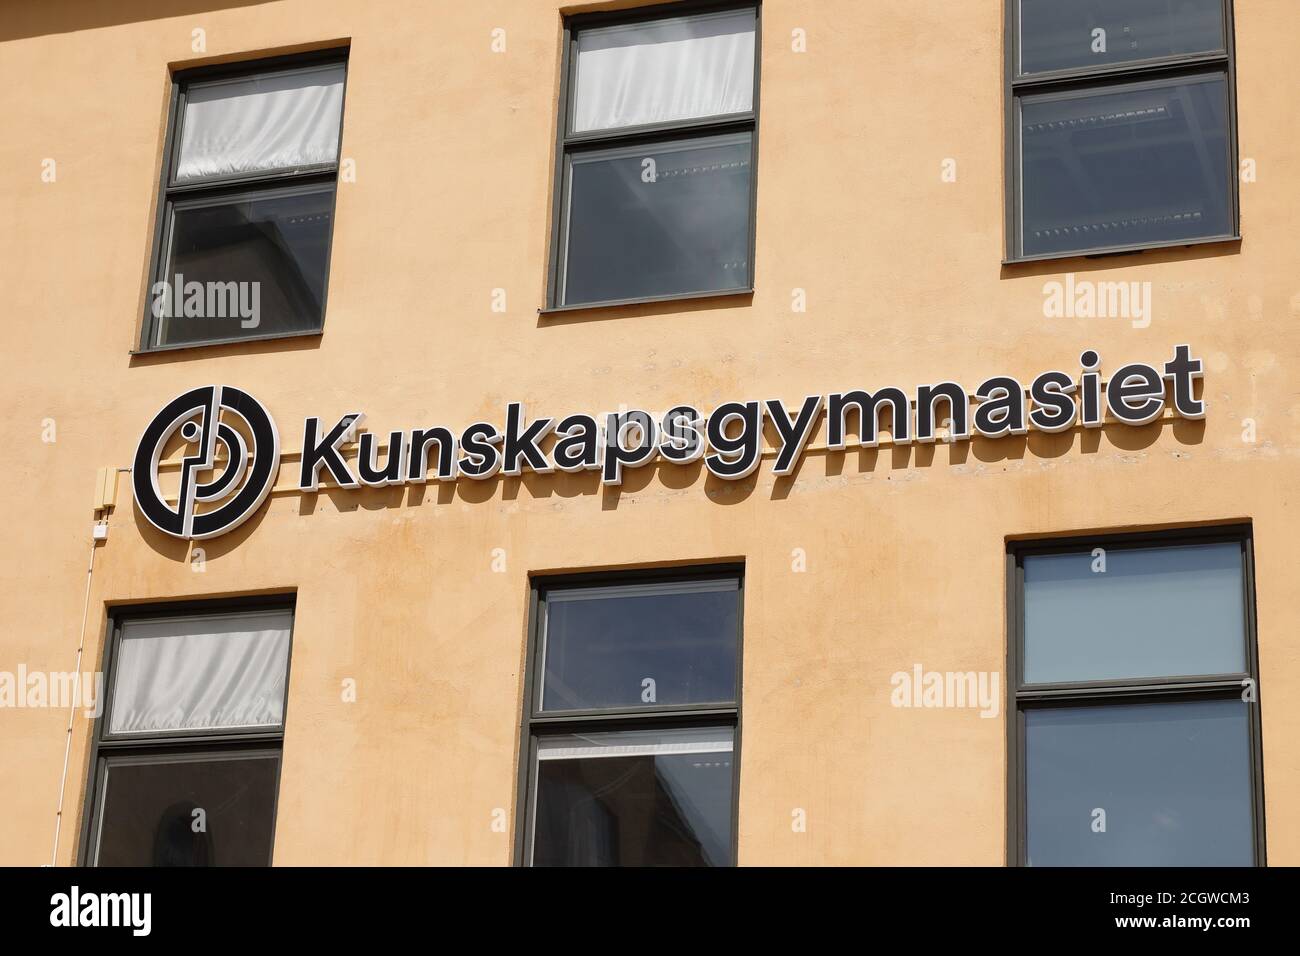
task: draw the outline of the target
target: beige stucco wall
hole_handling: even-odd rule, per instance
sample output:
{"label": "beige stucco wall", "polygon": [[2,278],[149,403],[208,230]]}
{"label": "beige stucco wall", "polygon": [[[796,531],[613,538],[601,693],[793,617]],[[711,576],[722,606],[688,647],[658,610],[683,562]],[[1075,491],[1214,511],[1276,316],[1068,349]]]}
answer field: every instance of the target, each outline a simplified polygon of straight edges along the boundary
{"label": "beige stucco wall", "polygon": [[[1246,519],[1254,521],[1269,862],[1300,864],[1300,582],[1296,569],[1300,330],[1295,219],[1300,201],[1300,88],[1293,79],[1300,10],[1289,0],[1238,0],[1237,36],[1241,155],[1258,161],[1258,181],[1242,186],[1241,245],[1003,268],[1001,2],[765,0],[754,298],[543,318],[561,10],[554,0],[25,3],[0,3],[0,261],[3,430],[0,669],[72,670],[81,631],[96,468],[128,465],[141,429],[168,398],[214,381],[250,390],[277,418],[286,450],[300,449],[302,418],[364,409],[373,430],[502,420],[504,403],[519,399],[536,415],[807,395],[848,388],[1072,369],[1082,347],[1098,347],[1109,371],[1128,361],[1163,361],[1180,341],[1206,360],[1207,420],[917,449],[808,454],[793,480],[773,480],[768,459],[753,478],[726,484],[695,468],[657,466],[630,473],[621,490],[602,489],[594,476],[540,476],[370,492],[277,493],[249,524],[206,545],[206,571],[194,573],[184,545],[141,527],[123,476],[107,542],[96,550],[85,634],[88,667],[101,654],[107,604],[296,588],[297,607],[275,858],[279,864],[508,864],[511,855],[529,572],[743,558],[746,574],[739,853],[742,864],[1001,864],[1005,853],[1005,724],[972,712],[892,709],[889,678],[897,670],[1004,670],[1006,538]],[[358,177],[339,188],[325,332],[321,338],[131,357],[143,305],[171,65],[343,39],[352,40],[342,147]],[[0,710],[0,864],[48,863],[53,847],[67,711]],[[1089,278],[1152,282],[1155,320],[1143,330],[1120,320],[1044,319],[1042,285],[1069,270]],[[58,862],[75,859],[90,725],[76,718]],[[193,28],[206,30],[206,58],[190,51]],[[506,28],[507,52],[490,52],[492,28]],[[958,182],[941,182],[943,159],[957,159]],[[806,289],[807,313],[791,312],[792,289]],[[791,52],[792,29],[807,31],[807,53]],[[508,311],[490,311],[494,288],[507,289]],[[42,183],[42,159],[57,160],[57,182]],[[495,808],[512,815],[507,833],[492,829]],[[341,701],[340,682],[357,681],[357,702]],[[791,831],[793,809],[806,810],[807,832]],[[1242,442],[1244,418],[1257,422],[1258,441]],[[804,549],[807,572],[792,571],[793,549]]]}

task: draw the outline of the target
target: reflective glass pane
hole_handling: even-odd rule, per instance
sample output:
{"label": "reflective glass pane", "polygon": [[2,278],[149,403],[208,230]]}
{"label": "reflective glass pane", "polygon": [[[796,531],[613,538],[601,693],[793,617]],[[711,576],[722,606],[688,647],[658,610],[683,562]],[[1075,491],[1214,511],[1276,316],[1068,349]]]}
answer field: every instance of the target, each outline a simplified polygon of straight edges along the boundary
{"label": "reflective glass pane", "polygon": [[688,730],[605,733],[544,738],[539,742],[532,863],[541,866],[718,866],[731,864],[732,830],[732,731],[729,727]]}
{"label": "reflective glass pane", "polygon": [[1222,73],[1152,86],[1125,85],[1083,95],[1043,94],[1020,99],[1022,254],[1035,255],[1231,235],[1233,231],[1230,202],[1232,184],[1228,158],[1226,85]]}
{"label": "reflective glass pane", "polygon": [[1024,682],[1036,683],[1243,673],[1246,668],[1242,553],[1237,542],[1134,549],[1110,548],[1095,556],[1090,550],[1067,554],[1027,555],[1024,560]]}
{"label": "reflective glass pane", "polygon": [[[101,866],[266,866],[270,862],[279,758],[279,753],[245,754],[230,756],[209,754],[174,760],[131,758],[109,759],[105,776],[95,862]],[[201,818],[205,827],[196,830],[194,823]]]}
{"label": "reflective glass pane", "polygon": [[751,111],[753,104],[755,13],[752,8],[588,29],[579,32],[571,128],[576,132],[682,120]]}
{"label": "reflective glass pane", "polygon": [[192,205],[175,205],[164,282],[152,290],[151,307],[158,322],[160,345],[319,329],[322,319],[335,190],[332,185],[313,192]]}
{"label": "reflective glass pane", "polygon": [[682,704],[731,703],[735,701],[739,603],[738,582],[729,579],[549,591],[546,597],[542,709],[547,711],[621,707],[636,708]]}
{"label": "reflective glass pane", "polygon": [[570,154],[565,222],[562,303],[570,304],[687,293],[747,289],[750,285],[749,249],[751,181],[751,133],[671,143]]}
{"label": "reflective glass pane", "polygon": [[1252,806],[1247,703],[1225,700],[1028,709],[1025,713],[1026,753],[1027,852],[1030,865],[1131,866],[1245,866],[1253,864]]}
{"label": "reflective glass pane", "polygon": [[1224,0],[1020,0],[1020,69],[1022,74],[1081,68],[1224,49],[1222,9]]}

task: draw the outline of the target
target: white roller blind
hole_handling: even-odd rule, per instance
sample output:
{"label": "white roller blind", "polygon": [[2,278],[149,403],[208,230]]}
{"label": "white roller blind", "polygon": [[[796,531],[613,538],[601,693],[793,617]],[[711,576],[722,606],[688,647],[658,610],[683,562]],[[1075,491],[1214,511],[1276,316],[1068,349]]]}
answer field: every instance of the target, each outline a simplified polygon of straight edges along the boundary
{"label": "white roller blind", "polygon": [[111,733],[148,733],[168,731],[274,727],[283,724],[285,688],[292,616],[288,610],[125,622],[118,651],[109,726]]}
{"label": "white roller blind", "polygon": [[341,63],[322,67],[191,85],[186,94],[176,181],[192,181],[216,176],[269,171],[337,161],[345,70]]}
{"label": "white roller blind", "polygon": [[609,757],[687,755],[731,752],[733,747],[733,732],[727,728],[713,728],[652,731],[601,732],[550,737],[539,740],[537,755],[539,760],[582,759]]}
{"label": "white roller blind", "polygon": [[577,132],[680,120],[749,111],[753,104],[755,15],[751,9],[584,30],[579,33],[572,128]]}

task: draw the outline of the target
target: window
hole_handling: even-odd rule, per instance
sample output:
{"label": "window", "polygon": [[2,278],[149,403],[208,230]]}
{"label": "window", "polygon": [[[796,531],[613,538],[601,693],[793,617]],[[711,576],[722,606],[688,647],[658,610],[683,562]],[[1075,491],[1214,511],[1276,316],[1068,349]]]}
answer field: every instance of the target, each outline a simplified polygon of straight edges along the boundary
{"label": "window", "polygon": [[96,721],[82,850],[84,864],[105,866],[257,866],[270,864],[284,725],[287,678],[293,614],[291,607],[244,604],[123,614],[113,620],[105,660],[106,710]]}
{"label": "window", "polygon": [[721,866],[734,864],[742,581],[739,567],[682,572],[535,580],[521,780],[523,809],[518,862],[541,866]]}
{"label": "window", "polygon": [[595,14],[566,20],[565,43],[548,307],[558,308],[750,291],[752,282],[758,64],[758,11],[754,5],[686,3],[668,5],[687,8],[665,16],[665,7],[632,15]]}
{"label": "window", "polygon": [[1262,791],[1251,546],[1248,528],[1149,536],[1133,535],[1013,547],[1009,560],[1014,598],[1010,647],[1015,720],[1009,721],[1011,861],[1024,865],[1155,866],[1263,865],[1264,859]]}
{"label": "window", "polygon": [[1009,261],[1112,252],[1233,239],[1238,232],[1232,11],[1230,0],[1008,0],[1007,230]]}
{"label": "window", "polygon": [[343,53],[180,72],[174,77],[172,115],[163,172],[152,279],[140,346],[143,350],[320,332],[323,322],[337,178],[346,64]]}

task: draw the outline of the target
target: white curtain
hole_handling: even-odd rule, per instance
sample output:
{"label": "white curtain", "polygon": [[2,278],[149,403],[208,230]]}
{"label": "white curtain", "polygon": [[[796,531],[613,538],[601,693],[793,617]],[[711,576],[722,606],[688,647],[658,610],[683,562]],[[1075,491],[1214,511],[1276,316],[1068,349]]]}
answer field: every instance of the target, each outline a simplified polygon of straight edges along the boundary
{"label": "white curtain", "polygon": [[755,17],[752,10],[671,19],[583,31],[579,35],[572,130],[579,132],[742,112],[752,109],[753,93]]}
{"label": "white curtain", "polygon": [[292,620],[288,610],[126,622],[118,652],[109,725],[111,733],[139,733],[179,730],[205,730],[279,726],[283,722],[285,687]]}
{"label": "white curtain", "polygon": [[338,64],[313,69],[193,85],[187,90],[181,133],[181,142],[176,178],[179,183],[216,176],[291,168],[337,161],[344,82],[344,65]]}

